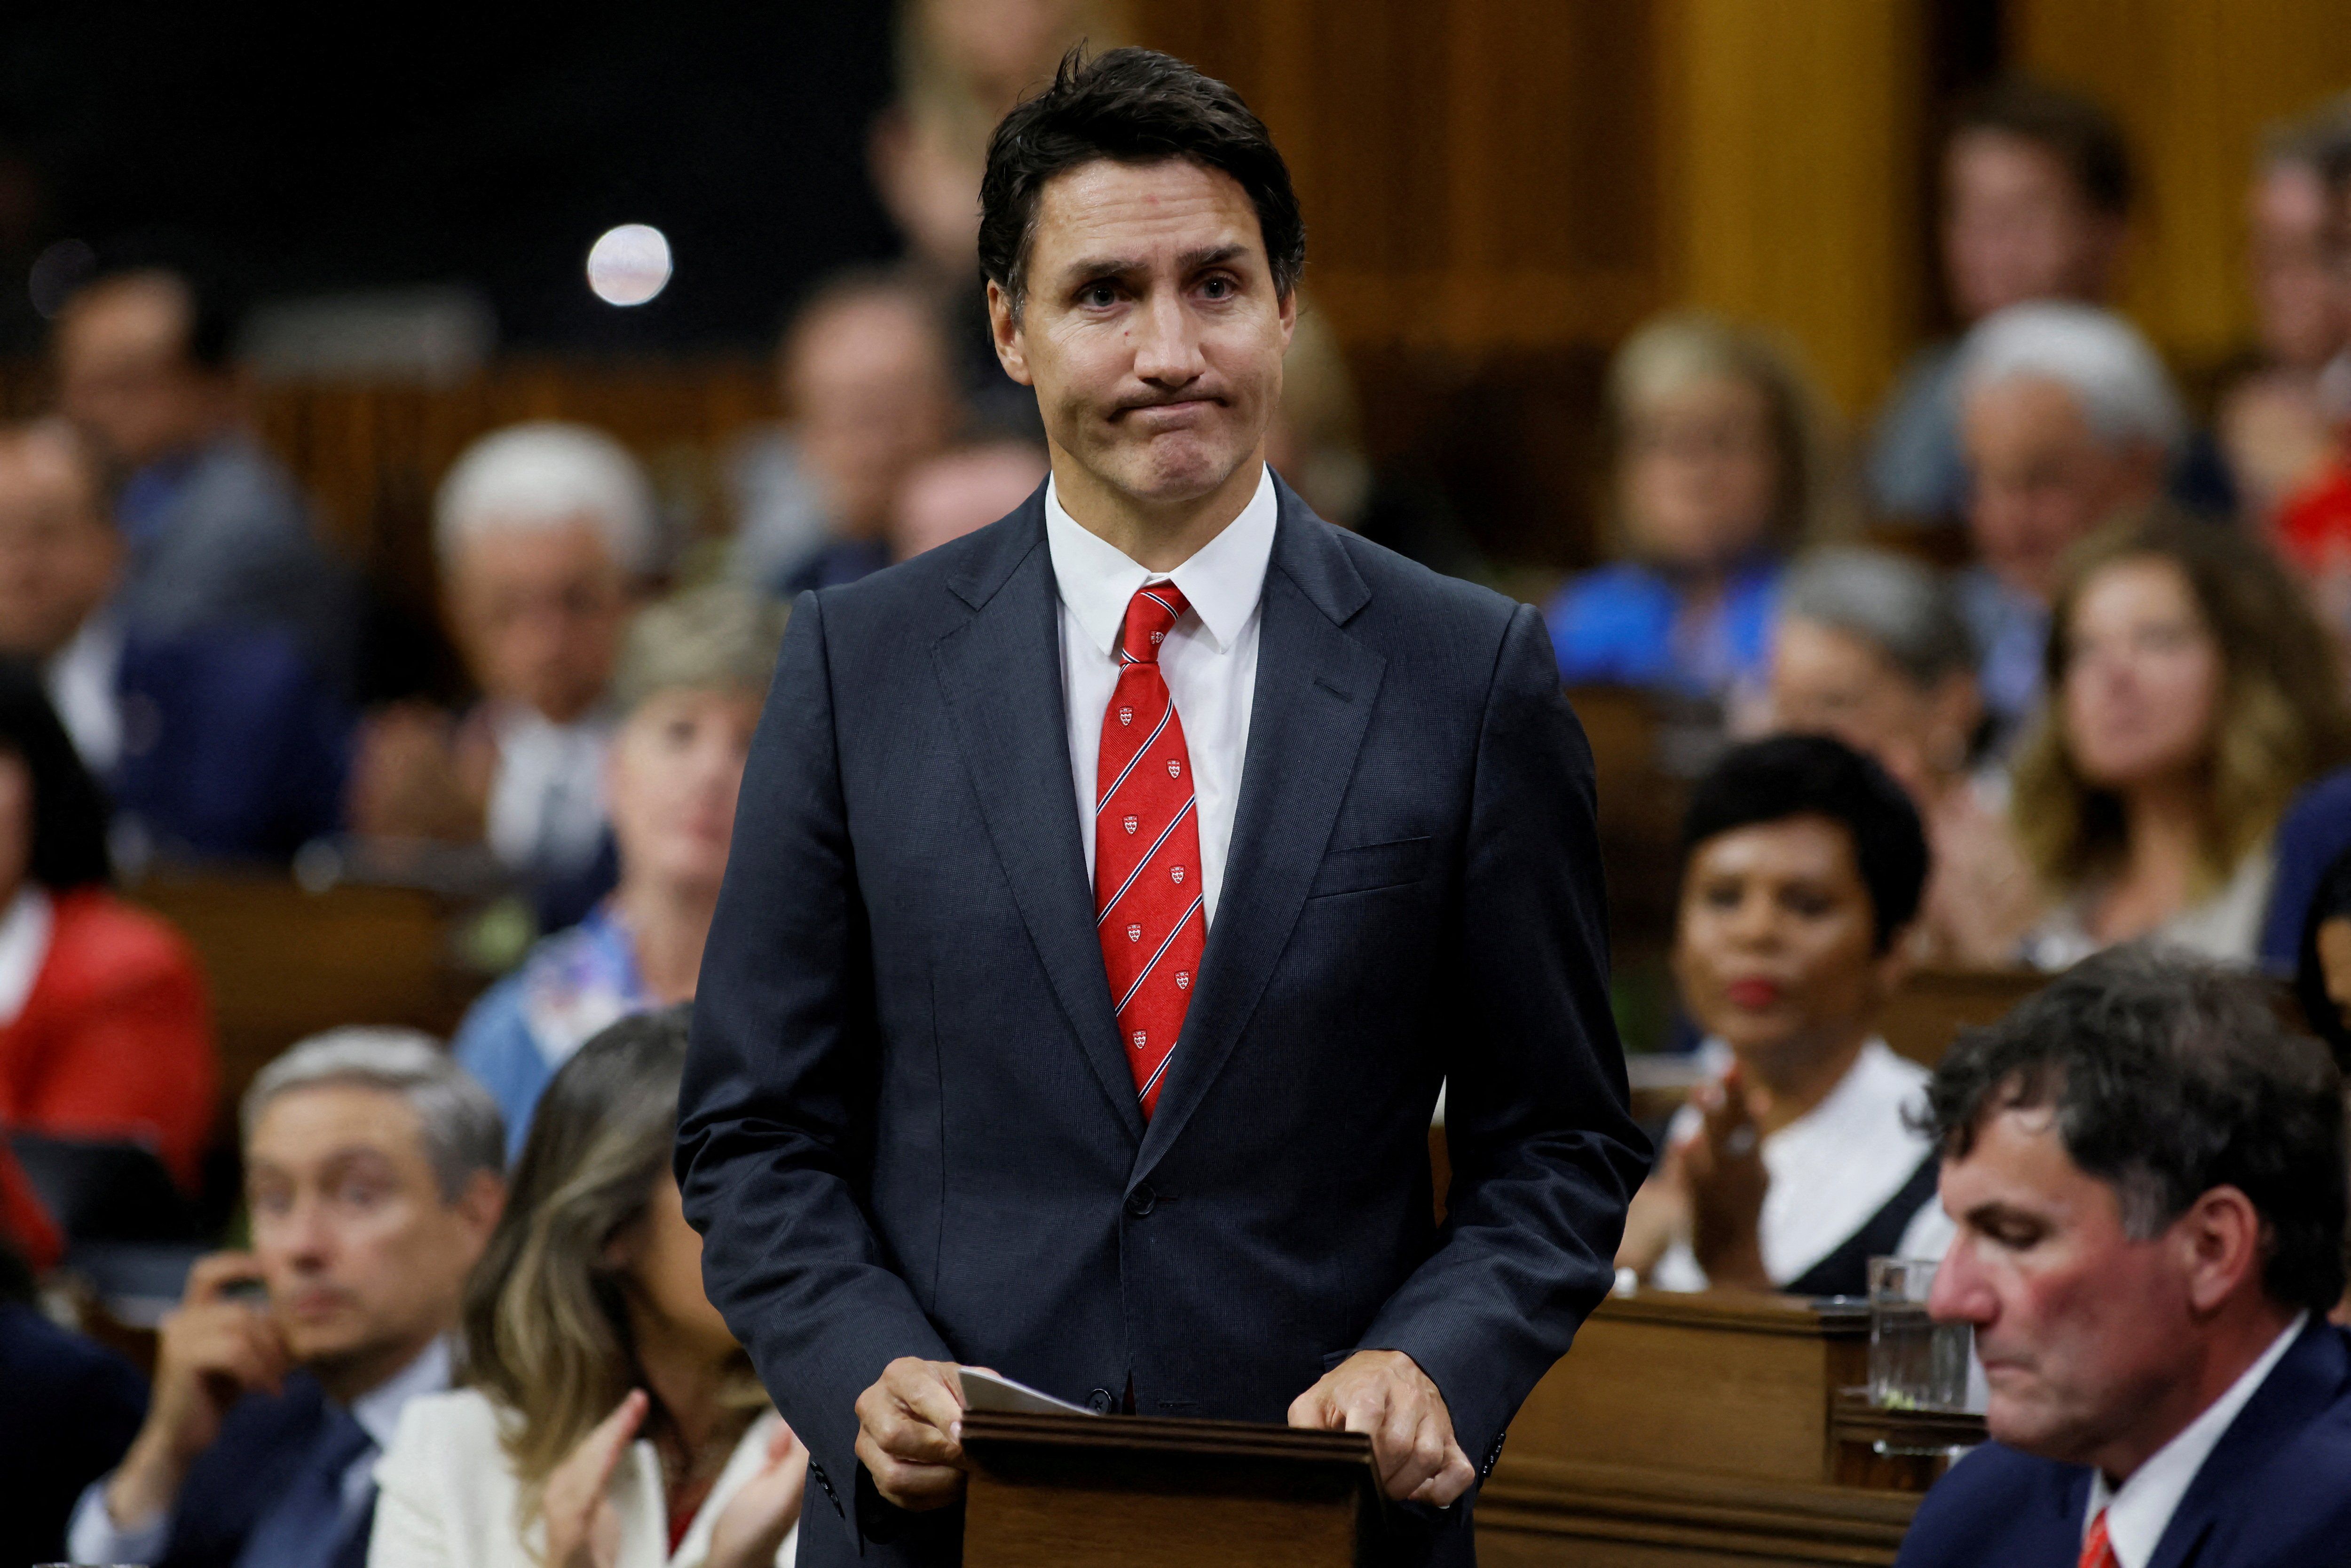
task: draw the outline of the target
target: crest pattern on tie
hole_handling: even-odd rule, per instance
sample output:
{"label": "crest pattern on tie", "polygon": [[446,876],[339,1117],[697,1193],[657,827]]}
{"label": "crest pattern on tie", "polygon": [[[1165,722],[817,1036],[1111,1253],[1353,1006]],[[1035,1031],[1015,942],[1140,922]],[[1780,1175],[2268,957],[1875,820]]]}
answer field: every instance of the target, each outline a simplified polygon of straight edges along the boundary
{"label": "crest pattern on tie", "polygon": [[1171,581],[1138,590],[1126,612],[1119,653],[1122,669],[1102,725],[1097,776],[1094,873],[1098,933],[1113,1003],[1144,1113],[1152,1114],[1180,1036],[1189,993],[1205,944],[1205,914],[1197,882],[1186,869],[1198,866],[1198,833],[1184,731],[1158,663],[1160,646],[1188,605]]}

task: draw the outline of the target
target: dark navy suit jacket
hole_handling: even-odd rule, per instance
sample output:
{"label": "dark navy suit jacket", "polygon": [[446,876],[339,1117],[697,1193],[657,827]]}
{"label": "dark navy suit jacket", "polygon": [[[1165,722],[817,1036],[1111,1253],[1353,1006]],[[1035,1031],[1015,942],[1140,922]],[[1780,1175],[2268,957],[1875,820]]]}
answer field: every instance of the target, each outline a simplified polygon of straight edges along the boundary
{"label": "dark navy suit jacket", "polygon": [[[308,1373],[298,1371],[287,1375],[279,1396],[248,1395],[231,1408],[214,1444],[193,1463],[179,1492],[167,1545],[155,1568],[231,1568],[262,1517],[286,1492],[327,1433],[332,1412],[323,1390]],[[364,1568],[373,1506],[371,1500],[367,1515],[353,1521],[336,1553],[331,1568]]]}
{"label": "dark navy suit jacket", "polygon": [[[1139,1413],[1281,1421],[1290,1400],[1359,1346],[1405,1350],[1437,1382],[1471,1461],[1488,1469],[1516,1408],[1610,1285],[1625,1203],[1646,1170],[1611,1015],[1590,756],[1536,611],[1427,570],[1320,521],[1284,486],[1264,597],[1254,705],[1226,880],[1186,1019],[1153,1118],[1141,1115],[1104,976],[1067,748],[1053,579],[1040,493],[1007,519],[885,572],[799,601],[747,771],[726,882],[705,954],[680,1111],[679,1171],[688,1215],[706,1234],[705,1281],[813,1459],[804,1562],[866,1557],[911,1562],[951,1557],[953,1533],[859,1498],[854,1401],[895,1356],[982,1364],[1067,1399],[1105,1409],[1131,1390]],[[1447,1227],[1433,1226],[1426,1134],[1440,1082],[1447,1082],[1452,1182]],[[1466,1507],[1437,1527],[1436,1558],[1469,1561]]]}
{"label": "dark navy suit jacket", "polygon": [[[2181,1500],[2147,1568],[2341,1568],[2351,1563],[2351,1334],[2318,1321],[2299,1336],[2223,1435]],[[2092,1478],[2088,1469],[2030,1457],[1994,1442],[1962,1460],[1935,1486],[1922,1504],[1896,1563],[1898,1568],[2072,1568],[2080,1556]]]}
{"label": "dark navy suit jacket", "polygon": [[288,631],[257,629],[197,631],[162,638],[133,632],[126,638],[116,682],[123,721],[123,751],[110,785],[118,810],[137,818],[159,848],[204,856],[280,858],[340,823],[350,734],[350,714],[317,677],[300,643]]}

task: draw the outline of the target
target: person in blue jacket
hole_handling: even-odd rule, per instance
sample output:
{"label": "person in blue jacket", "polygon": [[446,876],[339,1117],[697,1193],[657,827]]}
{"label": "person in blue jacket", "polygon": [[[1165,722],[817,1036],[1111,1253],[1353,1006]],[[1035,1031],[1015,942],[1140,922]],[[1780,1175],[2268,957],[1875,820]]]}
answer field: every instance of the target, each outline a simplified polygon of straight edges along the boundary
{"label": "person in blue jacket", "polygon": [[737,789],[789,611],[752,589],[725,585],[691,591],[642,612],[629,631],[614,689],[623,716],[608,755],[604,781],[619,865],[619,885],[579,923],[541,941],[519,967],[475,1002],[452,1044],[459,1061],[490,1089],[506,1118],[510,1156],[520,1152],[538,1098],[555,1071],[589,1038],[623,1016],[692,998],[731,841]]}
{"label": "person in blue jacket", "polygon": [[1655,319],[1625,342],[1611,368],[1607,395],[1618,448],[1613,540],[1620,559],[1568,580],[1545,612],[1564,684],[1628,685],[1723,702],[1759,688],[1767,662],[1774,592],[1786,554],[1811,528],[1823,489],[1810,393],[1791,364],[1756,333],[1708,317],[1678,314]]}

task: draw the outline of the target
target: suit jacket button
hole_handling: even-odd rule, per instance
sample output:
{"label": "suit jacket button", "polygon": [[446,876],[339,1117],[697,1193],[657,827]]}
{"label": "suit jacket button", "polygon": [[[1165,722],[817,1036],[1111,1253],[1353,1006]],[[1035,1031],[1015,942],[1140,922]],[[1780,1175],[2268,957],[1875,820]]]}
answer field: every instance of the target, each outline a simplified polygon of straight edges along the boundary
{"label": "suit jacket button", "polygon": [[1125,1206],[1127,1213],[1134,1218],[1143,1218],[1152,1213],[1155,1206],[1155,1192],[1147,1183],[1138,1186],[1128,1197]]}
{"label": "suit jacket button", "polygon": [[1115,1402],[1113,1394],[1106,1388],[1098,1387],[1091,1390],[1086,1401],[1088,1407],[1096,1414],[1107,1414],[1113,1409]]}

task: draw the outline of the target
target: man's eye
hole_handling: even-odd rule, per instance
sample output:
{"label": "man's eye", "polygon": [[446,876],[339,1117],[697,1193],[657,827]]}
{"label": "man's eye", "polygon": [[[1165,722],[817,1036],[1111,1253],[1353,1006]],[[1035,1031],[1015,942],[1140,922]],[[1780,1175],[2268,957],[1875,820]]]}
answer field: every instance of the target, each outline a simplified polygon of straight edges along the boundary
{"label": "man's eye", "polygon": [[1113,288],[1106,284],[1092,284],[1081,290],[1080,299],[1081,304],[1091,308],[1105,308],[1115,302],[1116,296]]}
{"label": "man's eye", "polygon": [[1232,281],[1228,278],[1219,277],[1210,278],[1204,283],[1203,289],[1212,298],[1227,298],[1234,292]]}

